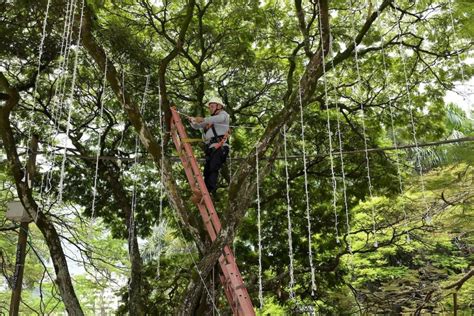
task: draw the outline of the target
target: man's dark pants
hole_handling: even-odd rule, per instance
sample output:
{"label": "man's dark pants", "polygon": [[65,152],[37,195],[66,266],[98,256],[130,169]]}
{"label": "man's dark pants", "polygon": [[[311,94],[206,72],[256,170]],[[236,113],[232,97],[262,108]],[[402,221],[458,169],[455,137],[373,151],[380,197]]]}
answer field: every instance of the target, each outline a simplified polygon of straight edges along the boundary
{"label": "man's dark pants", "polygon": [[205,183],[207,188],[210,193],[214,193],[216,191],[219,172],[220,169],[226,160],[229,152],[229,147],[223,146],[218,149],[210,148],[206,149],[206,161],[204,169],[204,175]]}

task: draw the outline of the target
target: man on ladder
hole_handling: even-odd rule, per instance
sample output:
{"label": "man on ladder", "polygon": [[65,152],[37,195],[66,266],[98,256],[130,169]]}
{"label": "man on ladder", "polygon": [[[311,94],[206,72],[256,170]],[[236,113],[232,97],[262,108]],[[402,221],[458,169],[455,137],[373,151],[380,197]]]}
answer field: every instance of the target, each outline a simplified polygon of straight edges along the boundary
{"label": "man on ladder", "polygon": [[[170,131],[190,186],[197,196],[192,198],[199,209],[200,214],[203,220],[203,225],[213,243],[218,239],[222,226],[214,205],[207,191],[215,192],[217,185],[217,178],[219,170],[226,159],[230,147],[226,143],[229,125],[229,116],[224,110],[224,103],[219,99],[213,98],[208,103],[211,116],[206,118],[194,117],[190,118],[194,128],[206,129],[205,138],[207,145],[206,155],[207,159],[205,169],[206,180],[204,180],[190,144],[191,140],[187,135],[176,107],[171,107]],[[228,245],[224,245],[218,261],[221,272],[219,276],[224,290],[225,295],[235,316],[255,316],[253,305],[231,249]],[[205,191],[205,195],[199,191]]]}
{"label": "man on ladder", "polygon": [[[199,117],[190,117],[191,126],[195,129],[203,129],[206,147],[205,152],[205,158],[204,177],[206,186],[209,192],[215,197],[217,186],[219,171],[225,162],[229,153],[229,145],[226,143],[229,136],[229,124],[230,118],[228,113],[224,110],[225,105],[221,99],[217,97],[213,97],[207,103],[209,111],[211,115],[205,118]],[[202,193],[199,191],[194,191],[193,193],[192,202],[199,203],[202,199]]]}

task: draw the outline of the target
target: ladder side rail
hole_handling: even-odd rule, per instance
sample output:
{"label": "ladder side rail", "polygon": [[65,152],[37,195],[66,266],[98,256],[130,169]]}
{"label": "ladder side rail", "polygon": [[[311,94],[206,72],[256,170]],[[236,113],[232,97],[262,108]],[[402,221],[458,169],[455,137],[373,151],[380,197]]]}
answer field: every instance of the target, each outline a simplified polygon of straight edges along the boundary
{"label": "ladder side rail", "polygon": [[234,315],[238,315],[238,312],[237,307],[234,301],[235,301],[234,297],[232,295],[232,290],[226,282],[225,275],[224,277],[221,273],[219,276],[219,277],[224,290],[224,292],[233,312]]}
{"label": "ladder side rail", "polygon": [[245,301],[249,299],[247,291],[242,290],[246,287],[243,283],[239,283],[235,276],[235,274],[228,271],[232,270],[220,263],[221,270],[226,273],[223,273],[221,282],[224,288],[229,290],[231,292],[232,300],[237,302],[243,306],[247,305]]}
{"label": "ladder side rail", "polygon": [[249,299],[249,296],[247,288],[244,285],[243,279],[236,263],[235,258],[229,246],[226,245],[224,248],[225,257],[226,257],[225,262],[220,263],[226,265],[226,269],[230,274],[230,281],[232,285],[235,290],[237,295],[245,299]]}
{"label": "ladder side rail", "polygon": [[[211,214],[212,222],[215,227],[217,234],[221,229],[221,223],[217,215],[213,204],[203,178],[202,178],[200,169],[193,154],[192,148],[190,144],[186,142],[181,142],[182,147],[185,151],[188,156],[191,156],[195,159],[190,159],[190,163],[194,173],[200,189],[203,195],[206,206]],[[188,138],[187,134],[185,130],[179,115],[176,111],[175,108],[171,108],[172,114],[172,118],[176,127],[178,134],[181,139],[185,139]]]}
{"label": "ladder side rail", "polygon": [[221,272],[219,275],[219,278],[223,288],[228,301],[231,305],[234,314],[237,314],[236,311],[237,306],[233,303],[238,300],[238,296],[236,292],[235,294],[234,288],[231,283],[231,278],[232,278],[231,274],[223,262],[222,254],[218,261],[220,266]]}
{"label": "ladder side rail", "polygon": [[[196,180],[202,193],[204,199],[204,203],[210,214],[211,219],[217,233],[221,230],[222,226],[220,220],[217,215],[217,214],[206,185],[202,176],[201,177],[201,172],[199,167],[195,159],[191,159],[190,164],[193,170],[194,174],[196,174]],[[192,151],[191,147],[189,143],[184,143],[185,152]]]}
{"label": "ladder side rail", "polygon": [[[208,195],[203,195],[204,197],[204,202],[209,211],[210,215],[211,218],[215,227],[217,232],[219,232],[221,229],[221,223],[216,211],[213,203],[209,193],[206,194]],[[207,186],[206,188],[206,192],[208,192],[207,190]]]}
{"label": "ladder side rail", "polygon": [[[200,179],[204,188],[205,186],[204,182],[200,173],[198,174],[192,172],[195,171],[188,167],[191,161],[191,163],[196,161],[194,155],[190,156],[186,153],[179,150],[182,144],[190,146],[189,144],[181,142],[178,136],[174,133],[172,133],[173,140],[175,144],[178,151],[179,156],[184,167],[188,181],[192,188],[199,188],[196,185],[196,181],[199,185]],[[212,242],[214,241],[221,228],[220,223],[215,221],[216,214],[212,201],[210,201],[212,207],[209,211],[209,208],[201,208],[202,204],[198,203],[199,210],[207,227],[209,227],[207,223],[208,221],[213,228],[208,229]],[[207,191],[207,188],[205,192],[204,192],[203,197],[205,201],[209,201],[210,197],[204,195]],[[174,121],[171,126],[175,126]],[[206,203],[206,207],[210,204]]]}
{"label": "ladder side rail", "polygon": [[[194,184],[196,183],[192,170],[189,166],[189,161],[190,157],[184,152],[184,148],[180,146],[183,144],[178,134],[175,122],[172,119],[171,126],[171,135],[179,156],[184,168],[188,181],[192,188],[198,187]],[[230,272],[227,269],[225,259],[223,253],[219,259],[219,263],[223,274],[221,280],[226,295],[230,303],[234,300],[233,294],[229,285],[226,280],[230,280],[231,278]],[[198,203],[198,208],[202,219],[209,235],[213,242],[217,237],[217,233],[215,231],[210,218],[204,205]],[[235,311],[235,308],[232,309]]]}
{"label": "ladder side rail", "polygon": [[[189,182],[193,188],[194,176],[191,170],[186,167],[188,162],[182,151],[179,150],[182,143],[179,137],[176,133],[176,125],[173,119],[171,125],[172,131],[171,135],[176,147],[178,151],[179,156],[182,162],[185,167],[185,171]],[[209,234],[212,241],[214,241],[217,237],[217,233],[212,225],[210,225],[210,218],[207,212],[207,209],[202,204],[198,204],[198,208],[200,212],[201,216]],[[224,256],[225,252],[224,251],[219,260],[222,265],[223,272],[228,278],[229,274],[226,268],[226,264]],[[190,158],[193,159],[194,157]]]}
{"label": "ladder side rail", "polygon": [[200,213],[209,236],[212,242],[213,241],[217,238],[217,232],[215,232],[214,227],[212,224],[212,222],[209,217],[207,211],[207,209],[203,206],[199,204],[198,207]]}
{"label": "ladder side rail", "polygon": [[184,169],[185,172],[188,179],[189,184],[190,184],[192,189],[196,188],[196,186],[194,176],[192,172],[189,167],[189,162],[188,157],[187,157],[178,149],[181,148],[182,143],[177,134],[172,132],[176,129],[176,128],[173,121],[171,128],[172,131],[171,135],[174,143],[178,152],[179,157],[183,165]]}
{"label": "ladder side rail", "polygon": [[[178,148],[180,148],[181,142],[176,133],[171,132],[171,135],[176,147],[178,150],[178,154],[183,165],[188,181],[192,188],[196,188],[194,176],[191,169],[188,166],[188,161],[181,151],[180,153]],[[212,241],[216,239],[217,233],[215,230],[207,211],[202,205],[198,205],[198,208],[209,235]],[[174,123],[172,123],[171,128],[175,128]]]}
{"label": "ladder side rail", "polygon": [[[189,157],[184,151],[184,147],[181,147],[182,143],[181,140],[176,132],[176,126],[173,120],[171,125],[173,133],[172,132],[172,137],[178,152],[180,159],[183,164],[188,181],[193,189],[195,186],[196,188],[194,175],[191,168],[189,168],[189,159],[193,159],[195,157]],[[229,286],[230,281],[225,281],[231,279],[231,272],[227,271],[226,261],[224,257],[224,251],[219,259],[219,263],[223,274],[223,278],[221,281],[226,293],[227,298],[230,298],[229,302],[234,300],[233,294]],[[212,223],[205,206],[199,203],[198,206],[199,211],[207,231],[212,241],[213,241],[217,238],[217,234]]]}
{"label": "ladder side rail", "polygon": [[[198,207],[212,241],[217,237],[216,235],[221,229],[220,221],[214,208],[213,204],[201,175],[201,173],[189,143],[180,140],[188,137],[181,122],[179,114],[172,107],[172,124],[175,128],[175,133],[172,133],[174,141],[187,175],[189,182],[192,187],[196,187],[196,181],[203,192],[204,204],[198,202]],[[235,315],[255,315],[253,308],[247,289],[244,284],[233,254],[229,247],[225,245],[223,252],[218,261],[223,275],[220,276],[227,298]],[[213,225],[218,227],[218,230],[213,230]]]}

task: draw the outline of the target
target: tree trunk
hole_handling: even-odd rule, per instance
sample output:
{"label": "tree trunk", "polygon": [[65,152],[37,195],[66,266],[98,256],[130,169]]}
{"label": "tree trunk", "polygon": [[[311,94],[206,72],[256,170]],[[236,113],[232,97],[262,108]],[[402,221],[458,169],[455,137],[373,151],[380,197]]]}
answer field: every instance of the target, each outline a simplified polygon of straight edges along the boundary
{"label": "tree trunk", "polygon": [[[23,275],[25,266],[26,250],[29,226],[29,221],[21,222],[19,231],[17,251],[15,270],[12,289],[12,293],[10,305],[10,315],[18,315],[22,289]],[[29,148],[30,148],[29,157],[27,165],[27,182],[30,189],[33,185],[33,181],[36,169],[36,154],[38,146],[38,137],[33,134]]]}
{"label": "tree trunk", "polygon": [[10,316],[14,316],[18,315],[19,311],[19,306],[21,298],[22,285],[24,268],[26,253],[26,249],[28,234],[28,222],[21,222],[20,226],[17,249],[16,258],[15,270],[13,279],[12,292],[10,304]]}
{"label": "tree trunk", "polygon": [[71,279],[65,255],[63,251],[60,238],[54,226],[44,213],[38,210],[38,206],[33,198],[31,188],[29,188],[28,183],[23,181],[23,169],[16,150],[16,145],[9,119],[10,113],[20,100],[19,91],[10,85],[2,73],[0,73],[0,88],[8,94],[8,99],[5,105],[0,108],[0,135],[6,152],[10,170],[13,176],[19,197],[26,211],[34,219],[37,226],[43,235],[48,246],[55,271],[57,276],[56,282],[65,307],[69,315],[79,316],[84,315],[74,290]]}
{"label": "tree trunk", "polygon": [[[135,315],[145,315],[145,308],[142,291],[143,285],[143,278],[142,273],[143,261],[140,252],[136,234],[134,233],[135,229],[130,221],[132,212],[130,203],[131,199],[128,194],[124,189],[123,185],[117,175],[114,171],[119,169],[115,162],[109,161],[110,162],[99,161],[98,168],[98,176],[104,181],[108,183],[108,186],[111,190],[114,199],[123,212],[123,220],[128,233],[128,248],[131,266],[131,271],[129,283],[129,298],[128,305],[129,313]],[[82,156],[86,157],[93,155],[80,143],[78,138],[71,136],[70,139]],[[82,160],[91,170],[95,170],[95,161],[87,159]],[[63,126],[59,126],[63,131],[66,129]]]}

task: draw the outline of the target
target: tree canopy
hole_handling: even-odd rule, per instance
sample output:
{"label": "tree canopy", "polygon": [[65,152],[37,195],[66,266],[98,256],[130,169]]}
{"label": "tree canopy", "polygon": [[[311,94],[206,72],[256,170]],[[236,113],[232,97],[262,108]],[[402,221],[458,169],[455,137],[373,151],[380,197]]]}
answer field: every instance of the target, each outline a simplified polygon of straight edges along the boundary
{"label": "tree canopy", "polygon": [[[15,246],[20,227],[6,218],[7,201],[19,200],[31,218],[20,312],[29,314],[65,311],[72,315],[108,313],[136,315],[202,315],[231,312],[219,281],[218,258],[224,245],[231,246],[257,312],[263,315],[310,314],[391,314],[452,313],[471,310],[473,246],[473,142],[472,100],[474,3],[462,0],[418,1],[404,0],[358,1],[242,1],[191,0],[179,1],[18,0],[1,3],[0,88],[0,178],[2,182],[0,261],[4,278],[0,293],[1,308],[8,309],[15,266]],[[170,106],[176,106],[182,117],[208,115],[205,104],[212,95],[221,97],[232,120],[231,153],[221,174],[216,209],[224,225],[215,242],[209,241],[170,136]],[[460,91],[463,104],[456,104],[445,96],[451,91]],[[34,155],[37,167],[32,176],[27,171],[27,165]],[[32,137],[39,139],[39,150],[30,150]],[[200,136],[186,125],[190,138]],[[194,152],[200,157],[201,147],[194,144]]]}

